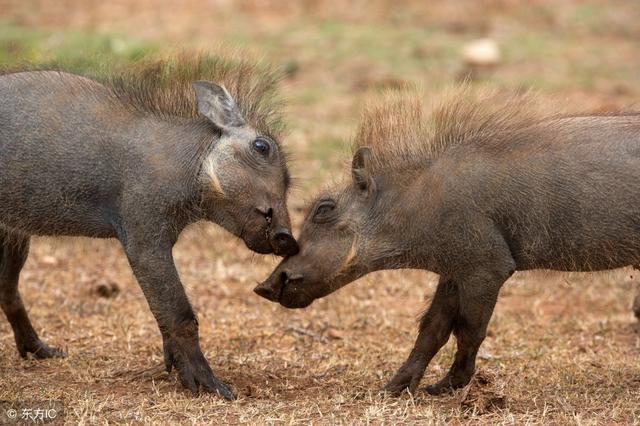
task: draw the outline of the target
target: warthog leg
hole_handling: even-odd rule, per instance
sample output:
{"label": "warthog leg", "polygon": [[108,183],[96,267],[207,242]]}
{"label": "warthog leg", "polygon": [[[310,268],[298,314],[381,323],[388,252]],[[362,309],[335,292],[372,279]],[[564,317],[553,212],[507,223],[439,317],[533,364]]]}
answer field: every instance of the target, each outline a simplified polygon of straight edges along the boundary
{"label": "warthog leg", "polygon": [[515,263],[506,243],[500,234],[492,233],[489,237],[483,250],[467,253],[460,253],[462,259],[467,259],[472,269],[461,267],[452,278],[441,278],[431,305],[422,319],[418,336],[411,355],[384,389],[396,395],[406,389],[415,392],[429,362],[447,341],[452,331],[457,339],[457,350],[454,362],[446,376],[436,384],[427,387],[427,393],[436,394],[462,387],[468,384],[475,370],[475,359],[480,346],[486,335],[487,327],[495,306],[500,288],[515,270]]}
{"label": "warthog leg", "polygon": [[10,235],[0,232],[0,305],[12,327],[18,351],[22,357],[26,357],[29,352],[37,359],[41,359],[65,356],[61,350],[50,347],[40,340],[29,319],[18,289],[19,278],[20,272],[27,258],[29,250],[29,237]]}
{"label": "warthog leg", "polygon": [[438,351],[447,341],[452,331],[459,301],[458,288],[454,282],[441,277],[431,304],[421,319],[418,336],[413,349],[408,358],[388,384],[385,386],[384,390],[393,394],[400,394],[405,388],[414,393],[418,386],[428,364]]}
{"label": "warthog leg", "polygon": [[454,322],[453,332],[457,341],[457,349],[454,361],[447,375],[438,382],[425,388],[428,393],[435,395],[466,386],[470,381],[475,371],[475,361],[480,346],[486,336],[487,327],[494,309],[500,288],[508,276],[496,277],[481,275],[468,279],[459,289],[460,300],[458,312]]}
{"label": "warthog leg", "polygon": [[196,393],[201,389],[207,392],[216,393],[227,399],[234,399],[234,393],[214,375],[200,347],[198,332],[198,322],[179,278],[172,255],[173,239],[160,234],[155,241],[148,238],[152,233],[148,230],[140,234],[140,230],[134,230],[127,233],[127,239],[123,238],[126,253],[133,271],[142,289],[151,310],[159,326],[162,337],[166,369],[169,373],[175,366],[182,385]]}

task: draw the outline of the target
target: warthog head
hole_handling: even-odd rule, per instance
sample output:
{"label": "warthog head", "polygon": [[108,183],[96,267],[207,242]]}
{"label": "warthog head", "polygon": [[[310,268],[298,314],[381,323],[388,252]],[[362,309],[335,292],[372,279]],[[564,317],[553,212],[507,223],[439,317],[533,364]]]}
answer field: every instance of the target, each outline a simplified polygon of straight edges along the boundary
{"label": "warthog head", "polygon": [[289,308],[300,308],[308,306],[316,299],[333,292],[360,277],[375,270],[392,266],[395,247],[400,246],[402,237],[397,234],[398,221],[393,218],[396,209],[392,207],[398,191],[387,191],[380,187],[386,185],[383,177],[374,178],[369,169],[371,151],[366,147],[362,147],[355,153],[352,163],[352,181],[343,188],[328,191],[316,198],[304,221],[299,240],[301,253],[283,260],[266,281],[256,287],[255,292],[268,299]]}
{"label": "warthog head", "polygon": [[193,84],[196,92],[199,113],[210,121],[219,133],[219,137],[204,160],[200,174],[206,204],[205,208],[207,217],[243,240],[249,249],[259,253],[274,253],[278,255],[295,255],[298,251],[298,246],[290,231],[290,222],[286,202],[289,179],[285,156],[278,143],[266,134],[262,134],[248,123],[234,99],[224,87],[211,82],[199,81]]}

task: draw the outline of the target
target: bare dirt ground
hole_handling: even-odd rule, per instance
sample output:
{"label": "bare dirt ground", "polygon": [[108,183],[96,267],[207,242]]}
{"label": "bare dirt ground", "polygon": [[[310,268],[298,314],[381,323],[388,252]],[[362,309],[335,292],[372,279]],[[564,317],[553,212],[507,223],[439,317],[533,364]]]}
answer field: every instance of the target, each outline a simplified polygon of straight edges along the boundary
{"label": "bare dirt ground", "polygon": [[[416,333],[416,321],[429,302],[437,276],[423,271],[377,272],[303,310],[289,311],[255,296],[251,288],[277,264],[276,258],[251,254],[241,243],[212,225],[198,224],[187,230],[174,250],[180,274],[200,318],[202,347],[217,374],[232,385],[240,398],[231,404],[208,394],[195,397],[183,391],[175,376],[163,372],[160,334],[116,241],[36,239],[22,276],[22,293],[35,326],[44,340],[67,351],[66,359],[41,361],[19,359],[8,323],[0,320],[0,400],[63,399],[67,424],[120,423],[149,424],[369,424],[462,423],[485,424],[640,424],[640,329],[629,308],[640,283],[639,272],[630,269],[594,275],[516,274],[504,287],[478,362],[478,372],[471,385],[449,396],[431,397],[422,392],[391,399],[378,392],[407,356]],[[483,78],[484,83],[508,89],[530,87],[588,109],[605,110],[635,103],[640,92],[640,6],[636,2],[519,1],[461,2],[232,1],[189,0],[181,3],[145,0],[106,2],[67,0],[60,2],[0,0],[0,22],[50,34],[32,56],[56,47],[59,37],[87,37],[93,34],[121,34],[112,49],[134,37],[166,49],[240,46],[285,66],[290,72],[282,87],[289,101],[289,146],[295,160],[293,168],[299,182],[290,199],[295,221],[299,224],[305,200],[343,168],[348,138],[353,134],[362,100],[385,88],[413,81],[435,94],[464,72],[458,53],[466,41],[482,36],[495,37],[502,49],[503,61]],[[451,340],[427,369],[423,385],[439,380],[452,362],[455,345]],[[116,285],[118,294],[99,295],[99,287]]]}

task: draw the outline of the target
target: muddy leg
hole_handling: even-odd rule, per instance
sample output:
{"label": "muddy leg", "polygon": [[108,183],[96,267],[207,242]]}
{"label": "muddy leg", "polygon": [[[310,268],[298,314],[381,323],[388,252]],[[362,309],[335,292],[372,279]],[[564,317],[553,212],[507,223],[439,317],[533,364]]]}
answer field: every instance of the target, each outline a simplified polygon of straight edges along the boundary
{"label": "muddy leg", "polygon": [[405,388],[414,393],[418,386],[428,364],[433,357],[447,341],[453,328],[453,322],[458,310],[458,289],[454,282],[441,277],[430,307],[421,319],[418,336],[413,349],[408,358],[395,375],[383,389],[393,394],[400,394]]}
{"label": "muddy leg", "polygon": [[147,238],[136,238],[125,247],[130,264],[147,300],[151,310],[158,323],[162,335],[166,370],[170,372],[174,366],[183,385],[195,393],[201,388],[206,391],[219,394],[227,399],[235,399],[232,391],[214,375],[200,348],[198,332],[198,323],[175,268],[171,250],[174,242],[151,241]]}
{"label": "muddy leg", "polygon": [[459,306],[458,313],[453,326],[453,331],[457,341],[457,350],[454,361],[447,375],[440,381],[426,388],[428,393],[435,395],[466,386],[471,379],[475,371],[475,362],[477,353],[481,344],[486,336],[487,327],[494,309],[501,286],[512,273],[483,273],[467,280],[459,289]]}
{"label": "muddy leg", "polygon": [[29,353],[33,354],[35,358],[40,359],[65,356],[62,351],[48,346],[40,340],[29,319],[18,290],[19,275],[28,255],[29,247],[29,238],[10,235],[0,234],[0,306],[5,314],[13,330],[18,351],[23,358]]}

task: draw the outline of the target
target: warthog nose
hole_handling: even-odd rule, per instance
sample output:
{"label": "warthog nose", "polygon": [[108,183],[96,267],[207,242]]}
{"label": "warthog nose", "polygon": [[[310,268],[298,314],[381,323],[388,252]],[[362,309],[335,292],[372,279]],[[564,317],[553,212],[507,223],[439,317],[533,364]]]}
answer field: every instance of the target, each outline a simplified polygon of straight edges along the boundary
{"label": "warthog nose", "polygon": [[303,277],[301,274],[291,274],[285,271],[281,272],[281,273],[273,275],[268,279],[254,288],[254,292],[270,301],[279,302],[282,297],[283,292],[286,286],[292,284],[301,284]]}
{"label": "warthog nose", "polygon": [[282,271],[282,273],[274,275],[270,277],[265,281],[259,284],[254,288],[254,292],[266,299],[274,302],[278,302],[280,296],[283,288],[286,281],[286,273]]}
{"label": "warthog nose", "polygon": [[289,230],[286,228],[279,228],[274,234],[272,240],[272,244],[275,254],[279,255],[292,256],[298,254],[299,250],[299,246]]}
{"label": "warthog nose", "polygon": [[260,296],[270,301],[277,302],[277,295],[278,293],[274,291],[272,284],[268,280],[259,284],[254,288],[254,292]]}

